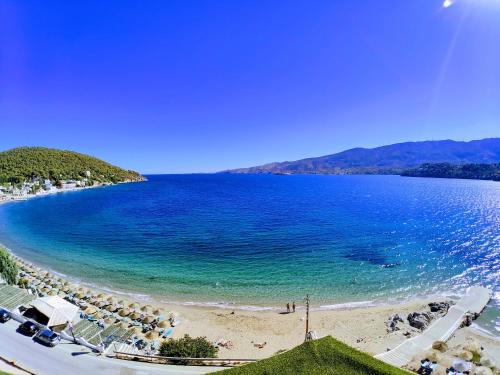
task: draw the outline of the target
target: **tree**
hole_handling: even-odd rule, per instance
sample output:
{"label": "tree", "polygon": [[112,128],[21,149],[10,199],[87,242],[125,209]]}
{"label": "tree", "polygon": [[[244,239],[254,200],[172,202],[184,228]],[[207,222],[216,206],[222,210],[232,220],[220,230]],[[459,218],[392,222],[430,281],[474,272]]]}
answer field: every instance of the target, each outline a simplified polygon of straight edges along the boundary
{"label": "tree", "polygon": [[218,348],[214,347],[205,337],[192,338],[187,334],[182,338],[165,341],[160,345],[159,356],[174,357],[204,358],[216,358],[217,356]]}
{"label": "tree", "polygon": [[16,263],[9,252],[4,248],[0,247],[0,276],[10,285],[15,284],[18,273],[18,268]]}

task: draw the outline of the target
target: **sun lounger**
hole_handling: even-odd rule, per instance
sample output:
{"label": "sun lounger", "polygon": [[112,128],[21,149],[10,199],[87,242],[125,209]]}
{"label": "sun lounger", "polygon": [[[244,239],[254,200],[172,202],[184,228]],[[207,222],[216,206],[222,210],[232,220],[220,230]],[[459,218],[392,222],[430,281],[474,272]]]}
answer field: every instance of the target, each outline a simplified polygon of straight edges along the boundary
{"label": "sun lounger", "polygon": [[167,338],[172,335],[173,331],[173,329],[168,329],[167,331],[163,333],[161,337],[163,338]]}

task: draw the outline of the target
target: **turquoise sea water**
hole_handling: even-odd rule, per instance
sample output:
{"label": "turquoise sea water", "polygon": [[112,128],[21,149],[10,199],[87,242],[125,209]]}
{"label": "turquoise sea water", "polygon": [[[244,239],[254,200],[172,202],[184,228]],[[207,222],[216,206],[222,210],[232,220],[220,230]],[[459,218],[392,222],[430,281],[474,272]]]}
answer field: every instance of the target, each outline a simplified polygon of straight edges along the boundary
{"label": "turquoise sea water", "polygon": [[459,293],[471,284],[481,284],[495,289],[495,298],[479,323],[491,331],[500,330],[500,184],[495,182],[441,179],[407,178],[395,176],[223,175],[173,175],[149,176],[149,181],[54,195],[0,206],[0,242],[27,259],[83,281],[120,291],[152,296],[167,301],[265,306],[275,306],[294,300],[300,301],[309,292],[316,307],[344,303],[397,301],[430,294]]}

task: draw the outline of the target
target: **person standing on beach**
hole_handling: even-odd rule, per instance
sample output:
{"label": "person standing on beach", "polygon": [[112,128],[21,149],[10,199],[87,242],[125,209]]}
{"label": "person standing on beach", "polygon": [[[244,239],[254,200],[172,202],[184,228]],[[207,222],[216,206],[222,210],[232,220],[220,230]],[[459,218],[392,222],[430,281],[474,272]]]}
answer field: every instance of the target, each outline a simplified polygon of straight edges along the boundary
{"label": "person standing on beach", "polygon": [[287,309],[287,313],[290,313],[290,305],[288,302],[286,306]]}
{"label": "person standing on beach", "polygon": [[292,312],[295,313],[296,308],[295,301],[293,301],[292,308]]}

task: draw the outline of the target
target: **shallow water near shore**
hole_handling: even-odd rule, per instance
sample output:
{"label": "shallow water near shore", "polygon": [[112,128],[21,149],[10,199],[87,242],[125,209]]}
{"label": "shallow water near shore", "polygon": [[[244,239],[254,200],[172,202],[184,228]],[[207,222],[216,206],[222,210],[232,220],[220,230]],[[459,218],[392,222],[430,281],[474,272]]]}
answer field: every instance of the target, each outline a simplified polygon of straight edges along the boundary
{"label": "shallow water near shore", "polygon": [[148,176],[149,181],[54,195],[0,206],[0,241],[24,258],[80,280],[119,291],[154,297],[163,300],[202,304],[242,305],[257,308],[301,300],[309,293],[316,307],[343,303],[368,304],[397,301],[432,294],[463,292],[470,285],[480,284],[495,289],[495,298],[477,323],[490,332],[500,331],[500,184],[488,181],[406,178],[396,176],[222,175],[172,175]]}

